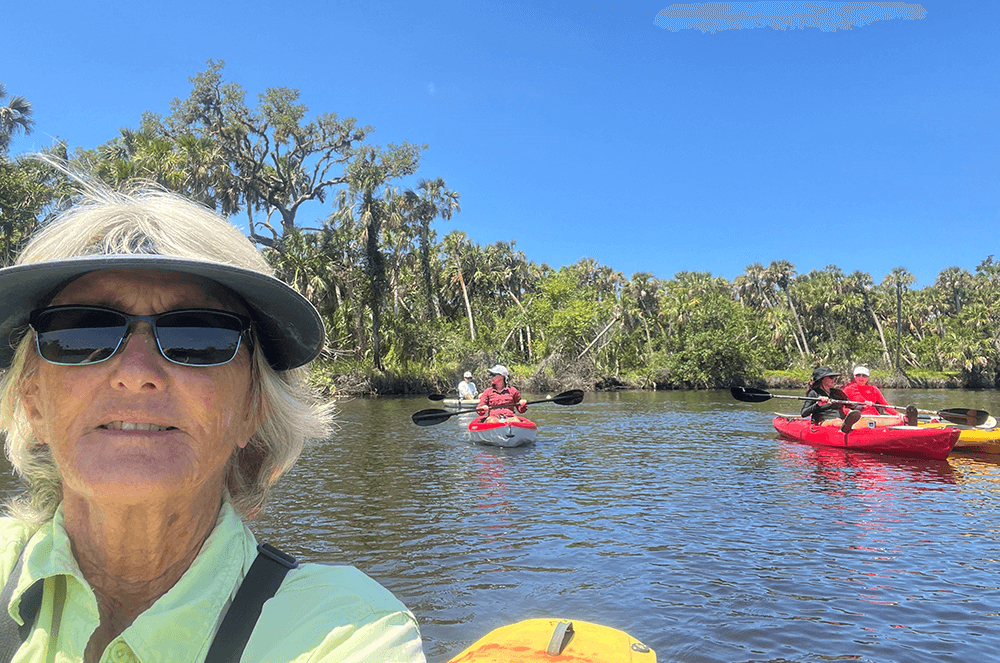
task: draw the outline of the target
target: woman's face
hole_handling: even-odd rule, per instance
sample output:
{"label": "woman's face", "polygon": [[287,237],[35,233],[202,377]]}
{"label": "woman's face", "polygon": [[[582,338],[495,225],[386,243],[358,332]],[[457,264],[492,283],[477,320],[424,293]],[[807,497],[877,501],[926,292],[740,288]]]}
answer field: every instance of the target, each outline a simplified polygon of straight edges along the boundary
{"label": "woman's face", "polygon": [[833,388],[835,381],[835,376],[825,376],[821,381],[821,385],[824,390],[828,392]]}
{"label": "woman's face", "polygon": [[[149,323],[139,321],[116,354],[104,362],[81,366],[53,365],[34,354],[31,363],[37,369],[26,385],[23,399],[35,437],[50,448],[63,480],[64,499],[75,496],[91,501],[147,502],[184,494],[188,500],[199,495],[213,499],[222,492],[226,462],[237,448],[243,448],[256,428],[256,418],[251,411],[250,358],[245,344],[230,363],[209,367],[177,365],[166,360],[159,352]],[[70,284],[52,301],[52,305],[79,304],[100,305],[133,314],[147,315],[183,308],[214,308],[244,313],[235,298],[222,288],[206,280],[170,272],[139,270],[106,270],[85,275]]]}

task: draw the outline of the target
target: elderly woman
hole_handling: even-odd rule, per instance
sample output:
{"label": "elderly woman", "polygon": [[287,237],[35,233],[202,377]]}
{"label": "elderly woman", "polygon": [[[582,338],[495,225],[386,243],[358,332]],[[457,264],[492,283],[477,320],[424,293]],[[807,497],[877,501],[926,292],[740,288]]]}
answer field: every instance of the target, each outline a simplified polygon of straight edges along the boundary
{"label": "elderly woman", "polygon": [[276,277],[251,243],[225,219],[175,195],[150,190],[127,196],[91,187],[84,200],[33,238],[14,266],[0,270],[0,418],[9,460],[28,487],[27,496],[9,505],[10,516],[0,519],[0,585],[6,582],[0,614],[0,657],[13,636],[13,661],[368,661],[425,661],[415,617],[384,588],[352,567],[296,563],[258,543],[245,523],[261,511],[272,486],[294,464],[306,441],[328,435],[328,411],[304,386],[305,368],[323,348],[324,330],[315,308]]}

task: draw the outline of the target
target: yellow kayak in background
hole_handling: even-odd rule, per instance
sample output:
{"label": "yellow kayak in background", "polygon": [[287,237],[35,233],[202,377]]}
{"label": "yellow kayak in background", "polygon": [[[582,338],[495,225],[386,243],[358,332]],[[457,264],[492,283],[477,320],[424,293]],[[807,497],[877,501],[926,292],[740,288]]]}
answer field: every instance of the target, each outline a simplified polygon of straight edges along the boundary
{"label": "yellow kayak in background", "polygon": [[451,663],[525,663],[558,661],[568,663],[656,663],[655,653],[647,646],[620,630],[596,624],[574,620],[548,619],[531,619],[495,629],[448,662]]}
{"label": "yellow kayak in background", "polygon": [[997,426],[997,420],[991,416],[983,426],[975,427],[965,426],[944,422],[925,423],[921,422],[921,426],[940,428],[956,428],[960,430],[960,434],[953,451],[960,452],[968,452],[994,454],[1000,454],[1000,430]]}

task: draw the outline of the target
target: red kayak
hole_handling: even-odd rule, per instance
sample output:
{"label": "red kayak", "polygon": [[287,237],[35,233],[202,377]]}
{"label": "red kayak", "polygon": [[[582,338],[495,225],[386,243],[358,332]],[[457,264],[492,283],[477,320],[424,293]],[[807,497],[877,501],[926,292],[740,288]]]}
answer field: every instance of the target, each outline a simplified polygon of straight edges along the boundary
{"label": "red kayak", "polygon": [[525,445],[534,441],[537,431],[537,427],[535,423],[523,417],[515,416],[508,417],[499,416],[479,417],[468,424],[470,439],[481,443],[504,447],[515,447]]}
{"label": "red kayak", "polygon": [[959,433],[958,429],[933,428],[899,425],[869,427],[864,425],[857,426],[845,434],[837,425],[818,426],[813,424],[809,418],[778,416],[773,419],[773,426],[783,437],[815,446],[826,446],[844,448],[851,450],[939,460],[945,459],[955,446]]}

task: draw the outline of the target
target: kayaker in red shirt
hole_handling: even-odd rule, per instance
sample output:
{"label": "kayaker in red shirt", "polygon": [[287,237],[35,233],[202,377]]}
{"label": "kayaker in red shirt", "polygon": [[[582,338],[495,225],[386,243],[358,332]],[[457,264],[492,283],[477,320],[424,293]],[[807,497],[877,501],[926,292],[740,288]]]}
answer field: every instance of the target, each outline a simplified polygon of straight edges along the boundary
{"label": "kayaker in red shirt", "polygon": [[498,364],[487,370],[491,378],[491,386],[483,391],[480,396],[477,411],[481,416],[498,417],[510,417],[515,416],[514,409],[523,414],[527,408],[525,400],[521,399],[519,391],[515,388],[508,385],[509,371],[505,366]]}
{"label": "kayaker in red shirt", "polygon": [[868,368],[862,365],[854,367],[853,380],[844,387],[843,391],[849,400],[865,404],[865,408],[861,410],[862,414],[886,414],[900,416],[896,410],[890,407],[878,388],[868,383],[870,372]]}

